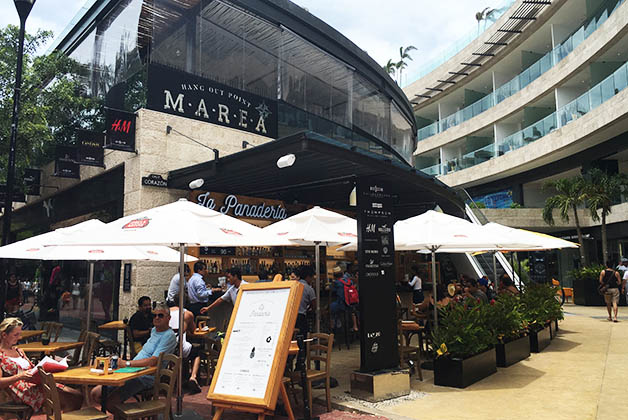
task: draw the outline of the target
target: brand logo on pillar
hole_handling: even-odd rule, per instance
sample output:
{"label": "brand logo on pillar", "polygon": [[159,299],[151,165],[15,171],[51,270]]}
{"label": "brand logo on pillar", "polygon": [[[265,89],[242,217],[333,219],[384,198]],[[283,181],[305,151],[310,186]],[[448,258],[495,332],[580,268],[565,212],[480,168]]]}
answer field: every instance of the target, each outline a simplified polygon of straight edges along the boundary
{"label": "brand logo on pillar", "polygon": [[123,229],[137,229],[146,227],[149,224],[150,220],[149,218],[138,218],[140,219],[135,219],[130,221],[121,228]]}

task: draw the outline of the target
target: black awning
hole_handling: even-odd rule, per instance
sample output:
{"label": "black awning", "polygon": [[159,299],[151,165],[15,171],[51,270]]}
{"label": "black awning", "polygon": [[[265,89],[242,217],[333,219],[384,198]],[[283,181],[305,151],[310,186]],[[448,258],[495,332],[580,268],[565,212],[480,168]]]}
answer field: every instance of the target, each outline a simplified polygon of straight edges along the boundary
{"label": "black awning", "polygon": [[[464,217],[464,203],[455,192],[436,179],[412,168],[380,155],[347,145],[311,132],[302,132],[211,161],[169,172],[168,188],[189,189],[189,182],[200,178],[204,179],[202,190],[280,200],[289,203],[310,204],[340,210],[350,210],[349,197],[357,178],[365,176],[377,176],[395,186],[398,197],[396,216],[401,219],[419,214],[438,205],[447,213]],[[277,159],[288,154],[295,154],[296,160],[292,166],[281,169],[277,167]]]}

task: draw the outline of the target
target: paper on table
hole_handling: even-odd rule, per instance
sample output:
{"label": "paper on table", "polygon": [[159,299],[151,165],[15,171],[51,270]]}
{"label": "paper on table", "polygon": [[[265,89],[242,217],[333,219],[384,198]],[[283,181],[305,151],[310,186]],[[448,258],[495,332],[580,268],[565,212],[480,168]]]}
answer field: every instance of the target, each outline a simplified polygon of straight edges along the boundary
{"label": "paper on table", "polygon": [[214,391],[217,394],[231,395],[254,398],[264,398],[270,375],[278,340],[287,307],[290,289],[272,289],[270,290],[250,290],[243,292]]}

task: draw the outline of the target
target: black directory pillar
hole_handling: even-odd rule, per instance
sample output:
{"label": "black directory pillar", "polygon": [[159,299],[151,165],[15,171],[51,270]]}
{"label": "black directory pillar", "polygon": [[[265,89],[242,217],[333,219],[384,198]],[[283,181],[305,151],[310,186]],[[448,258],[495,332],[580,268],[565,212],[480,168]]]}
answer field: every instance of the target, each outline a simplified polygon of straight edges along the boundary
{"label": "black directory pillar", "polygon": [[399,361],[397,342],[396,303],[393,226],[395,221],[393,211],[394,198],[390,186],[373,178],[363,178],[358,180],[356,188],[357,200],[358,249],[361,340],[361,362],[360,369],[363,373],[398,367]]}

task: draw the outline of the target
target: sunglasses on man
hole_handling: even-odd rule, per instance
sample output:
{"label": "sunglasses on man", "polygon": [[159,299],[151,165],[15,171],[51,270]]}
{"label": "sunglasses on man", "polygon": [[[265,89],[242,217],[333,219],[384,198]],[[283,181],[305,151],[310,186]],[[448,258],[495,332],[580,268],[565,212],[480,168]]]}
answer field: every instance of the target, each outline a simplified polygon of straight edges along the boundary
{"label": "sunglasses on man", "polygon": [[151,314],[153,318],[157,318],[161,319],[166,317],[166,314],[162,313],[151,313]]}

